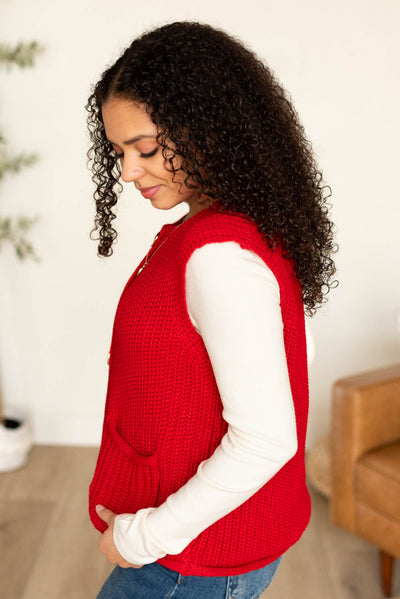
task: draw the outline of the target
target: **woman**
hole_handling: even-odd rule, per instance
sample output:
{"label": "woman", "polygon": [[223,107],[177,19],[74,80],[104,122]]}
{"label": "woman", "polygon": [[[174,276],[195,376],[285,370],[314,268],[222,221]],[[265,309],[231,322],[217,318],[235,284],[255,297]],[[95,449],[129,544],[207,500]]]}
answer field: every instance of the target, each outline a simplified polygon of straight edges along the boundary
{"label": "woman", "polygon": [[101,534],[100,549],[116,567],[97,597],[256,598],[269,584],[285,551],[299,539],[309,520],[310,502],[305,482],[304,451],[308,404],[307,362],[304,311],[313,314],[330,287],[335,268],[330,256],[335,247],[320,175],[293,106],[269,69],[236,39],[203,23],[175,22],[142,34],[102,76],[87,103],[95,195],[100,256],[110,256],[116,233],[112,225],[120,179],[135,186],[157,209],[167,210],[185,201],[190,211],[176,223],[164,226],[124,289],[116,313],[109,362],[110,369],[102,442],[90,492],[90,517]]}

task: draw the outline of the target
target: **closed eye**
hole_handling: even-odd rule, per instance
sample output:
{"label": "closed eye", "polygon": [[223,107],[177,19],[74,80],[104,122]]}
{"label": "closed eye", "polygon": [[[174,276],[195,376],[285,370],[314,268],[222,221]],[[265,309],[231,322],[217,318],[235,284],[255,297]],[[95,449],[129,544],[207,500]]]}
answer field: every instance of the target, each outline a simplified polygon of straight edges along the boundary
{"label": "closed eye", "polygon": [[140,157],[144,158],[148,158],[156,154],[158,147],[156,147],[150,152],[146,153],[142,153],[141,152]]}
{"label": "closed eye", "polygon": [[[154,148],[151,152],[145,153],[140,153],[140,157],[143,158],[149,158],[155,155],[158,150],[158,147]],[[123,158],[124,154],[123,152],[119,153],[116,153],[116,158],[119,159]]]}

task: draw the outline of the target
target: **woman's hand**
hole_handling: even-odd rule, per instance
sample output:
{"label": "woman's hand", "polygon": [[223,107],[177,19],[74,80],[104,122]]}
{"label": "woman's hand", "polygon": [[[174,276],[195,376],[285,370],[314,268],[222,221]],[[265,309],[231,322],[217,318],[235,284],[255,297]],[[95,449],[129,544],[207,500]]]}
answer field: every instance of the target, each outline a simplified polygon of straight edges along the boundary
{"label": "woman's hand", "polygon": [[113,532],[114,522],[116,515],[110,510],[100,505],[96,505],[96,512],[101,519],[108,524],[108,528],[100,537],[99,544],[99,548],[102,553],[104,553],[107,558],[111,563],[116,564],[123,568],[140,568],[143,566],[131,564],[123,558],[118,551],[114,543],[113,536]]}

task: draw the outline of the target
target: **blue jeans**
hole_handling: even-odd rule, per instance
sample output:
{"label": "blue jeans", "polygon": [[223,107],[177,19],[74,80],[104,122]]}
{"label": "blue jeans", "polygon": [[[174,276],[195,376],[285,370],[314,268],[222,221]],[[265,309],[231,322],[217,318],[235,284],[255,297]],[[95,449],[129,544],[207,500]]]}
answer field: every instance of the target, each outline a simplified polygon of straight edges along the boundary
{"label": "blue jeans", "polygon": [[96,599],[236,599],[257,599],[269,585],[279,565],[281,558],[278,559],[264,567],[245,574],[232,576],[184,576],[161,565],[156,562],[137,569],[130,568],[124,569],[117,566],[106,581]]}

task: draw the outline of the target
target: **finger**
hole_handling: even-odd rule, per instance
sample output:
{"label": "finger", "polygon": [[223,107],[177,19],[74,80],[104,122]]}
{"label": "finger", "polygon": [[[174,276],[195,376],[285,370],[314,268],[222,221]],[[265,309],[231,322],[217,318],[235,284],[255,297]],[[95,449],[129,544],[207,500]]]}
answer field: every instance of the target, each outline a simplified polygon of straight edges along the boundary
{"label": "finger", "polygon": [[99,546],[99,550],[103,553],[112,564],[117,564],[120,557],[114,550],[113,546],[110,546],[110,542],[108,532],[107,530],[104,534],[100,535],[98,546]]}
{"label": "finger", "polygon": [[96,508],[96,512],[100,518],[108,524],[110,523],[114,515],[114,513],[110,510],[101,505],[97,505]]}
{"label": "finger", "polygon": [[123,559],[118,561],[118,565],[122,568],[128,569],[127,568],[139,569],[143,566],[133,564]]}

